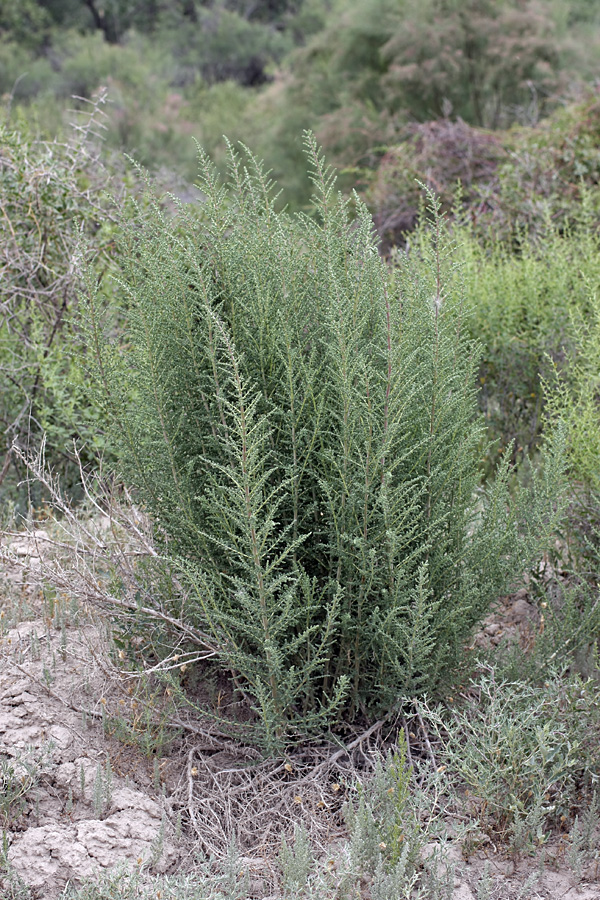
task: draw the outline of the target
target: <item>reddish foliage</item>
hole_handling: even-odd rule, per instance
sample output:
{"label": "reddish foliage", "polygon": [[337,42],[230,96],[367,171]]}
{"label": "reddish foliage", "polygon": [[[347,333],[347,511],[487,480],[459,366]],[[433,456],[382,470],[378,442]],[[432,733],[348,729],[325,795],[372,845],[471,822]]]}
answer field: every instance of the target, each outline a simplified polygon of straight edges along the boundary
{"label": "reddish foliage", "polygon": [[443,209],[448,212],[452,210],[458,182],[462,187],[463,200],[475,216],[484,200],[481,196],[481,185],[492,182],[500,162],[507,158],[500,135],[470,126],[461,119],[455,121],[446,118],[414,125],[407,127],[405,141],[387,152],[382,159],[370,190],[369,199],[374,209],[375,224],[385,246],[396,243],[417,224],[422,197],[419,182],[432,189],[440,199]]}

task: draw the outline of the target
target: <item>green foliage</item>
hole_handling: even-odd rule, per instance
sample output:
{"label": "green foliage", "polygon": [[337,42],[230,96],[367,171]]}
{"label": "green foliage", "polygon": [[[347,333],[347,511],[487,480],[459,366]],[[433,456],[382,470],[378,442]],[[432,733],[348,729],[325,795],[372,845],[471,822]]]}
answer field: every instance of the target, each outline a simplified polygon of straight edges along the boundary
{"label": "green foliage", "polygon": [[346,805],[344,811],[346,823],[349,830],[353,855],[362,870],[374,874],[381,865],[389,872],[400,864],[407,875],[418,865],[421,836],[410,794],[411,771],[407,766],[405,737],[400,732],[397,750],[384,761],[378,760],[373,777],[363,786],[359,784],[357,800]]}
{"label": "green foliage", "polygon": [[[165,21],[186,25],[188,29],[203,25],[203,19],[209,7],[216,12],[235,15],[240,22],[249,21],[265,24],[273,30],[283,30],[302,13],[303,0],[267,0],[258,4],[249,4],[244,0],[227,0],[210,4],[204,0],[163,0],[159,3],[153,0],[80,0],[26,0],[20,5],[38,15],[42,13],[55,25],[61,27],[77,27],[82,30],[96,29],[106,42],[113,43],[125,40],[128,32],[133,28],[140,33],[155,33]],[[8,8],[18,6],[14,0],[3,0]]]}
{"label": "green foliage", "polygon": [[165,90],[158,84],[161,73],[167,72],[169,64],[160,48],[152,47],[145,39],[133,38],[124,48],[104,43],[99,35],[80,35],[74,32],[68,32],[56,39],[54,47],[57,73],[54,77],[55,92],[66,98],[75,95],[90,99],[101,86],[114,86],[111,101],[120,106],[120,94],[127,93],[136,98],[139,105],[152,108],[154,93],[158,90],[161,97]]}
{"label": "green foliage", "polygon": [[553,422],[560,421],[565,425],[567,439],[567,454],[572,498],[571,513],[572,537],[576,539],[575,554],[581,556],[581,570],[596,583],[600,553],[600,419],[599,396],[600,348],[600,305],[597,282],[588,279],[586,286],[590,292],[586,308],[574,308],[571,312],[571,322],[574,339],[566,365],[561,368],[555,365],[549,373],[544,385],[549,420]]}
{"label": "green foliage", "polygon": [[402,693],[436,689],[459,665],[465,640],[494,597],[525,568],[550,529],[560,464],[549,457],[545,477],[536,480],[533,494],[508,504],[506,458],[488,495],[479,491],[480,425],[474,421],[477,345],[467,336],[463,298],[452,281],[452,260],[441,222],[436,218],[426,266],[416,271],[407,257],[391,278],[375,249],[369,212],[358,203],[355,222],[312,141],[307,147],[315,188],[315,220],[276,212],[272,189],[259,165],[230,154],[230,187],[222,188],[205,156],[201,155],[202,225],[182,207],[175,221],[167,220],[156,203],[150,222],[124,221],[120,245],[123,289],[128,295],[128,323],[119,347],[102,339],[100,307],[91,288],[87,311],[90,346],[97,348],[99,400],[112,424],[111,442],[120,458],[122,475],[136,487],[183,572],[191,592],[185,615],[212,633],[224,663],[239,674],[273,743],[289,729],[310,729],[333,719],[343,703],[351,713],[388,711]]}
{"label": "green foliage", "polygon": [[62,19],[57,10],[53,13],[61,27],[51,30],[46,51],[36,50],[7,30],[0,55],[0,94],[5,94],[9,107],[18,104],[37,129],[53,138],[64,123],[65,107],[73,105],[73,96],[91,99],[104,86],[109,92],[105,137],[109,145],[130,151],[143,164],[156,170],[166,166],[191,182],[197,173],[192,142],[180,140],[182,134],[194,134],[210,149],[221,143],[224,128],[240,137],[253,131],[254,116],[248,109],[256,94],[256,86],[270,79],[273,68],[311,26],[310,12],[317,21],[319,2],[307,4],[305,25],[300,11],[294,19],[296,30],[274,28],[270,23],[218,4],[207,8],[199,5],[192,23],[179,2],[167,8],[162,3],[150,26],[141,16],[136,19],[136,29],[127,31],[117,43],[105,40],[101,29],[67,27],[75,22],[67,15]]}
{"label": "green foliage", "polygon": [[[88,97],[107,81],[115,104],[110,138],[148,166],[170,165],[192,181],[193,163],[174,137],[194,133],[209,150],[219,141],[224,127],[206,121],[192,99],[212,85],[234,81],[243,96],[244,114],[228,132],[257,148],[286,189],[288,200],[298,207],[308,203],[310,194],[297,135],[312,127],[331,158],[347,171],[348,185],[377,165],[384,149],[393,148],[377,178],[394,184],[400,206],[415,195],[412,167],[430,169],[426,152],[416,161],[411,151],[413,131],[428,118],[455,115],[459,132],[464,122],[498,128],[516,122],[537,124],[540,116],[561,105],[567,87],[595,76],[598,55],[584,10],[569,0],[542,5],[534,0],[471,0],[467,2],[398,0],[311,0],[249,4],[243,0],[202,3],[195,0],[165,0],[161,2],[50,0],[41,5],[30,0],[26,7],[43,14],[48,24],[42,44],[29,41],[16,24],[4,27],[0,80],[1,90],[32,106],[43,121],[49,96],[63,105],[72,92]],[[503,218],[503,226],[510,225],[509,207],[537,220],[540,189],[568,201],[570,211],[576,208],[578,158],[593,156],[593,134],[586,150],[577,139],[557,153],[547,144],[555,137],[537,126],[529,136],[506,136],[501,150],[503,203],[485,211],[484,220]],[[456,165],[463,181],[479,177],[477,156],[472,174],[468,163],[478,148],[460,140],[454,150],[467,156],[450,161],[443,179],[452,191]],[[482,163],[484,170],[495,141],[484,135],[473,143],[487,146]],[[433,168],[444,169],[443,156],[453,156],[452,139],[439,154]],[[55,128],[56,109],[44,121]],[[179,95],[175,110],[169,97]],[[566,114],[561,129],[570,128]],[[407,153],[396,145],[408,143]],[[556,167],[562,176],[553,180]]]}
{"label": "green foliage", "polygon": [[[562,38],[555,29],[556,10],[536,3],[513,0],[470,0],[461,3],[444,0],[365,0],[359,3],[346,1],[334,4],[322,29],[286,60],[285,75],[266,91],[263,104],[256,105],[264,124],[257,132],[259,150],[284,184],[295,187],[295,202],[306,203],[309,183],[298,184],[298,128],[310,126],[339,167],[372,168],[386,146],[394,145],[405,136],[408,124],[451,114],[471,124],[495,128],[533,119],[553,107],[551,100],[560,91],[565,63],[561,54]],[[406,178],[404,183],[412,193],[415,185]]]}
{"label": "green foliage", "polygon": [[217,3],[213,8],[198,9],[196,27],[183,30],[176,20],[173,29],[165,30],[162,40],[168,43],[177,66],[175,80],[178,85],[183,85],[200,77],[209,83],[233,79],[243,85],[254,86],[266,82],[268,66],[280,60],[294,45],[284,32],[265,27],[261,22],[249,20]]}
{"label": "green foliage", "polygon": [[597,590],[583,583],[578,579],[573,579],[573,583],[552,582],[536,591],[539,614],[539,624],[528,637],[526,654],[518,643],[501,643],[496,651],[489,654],[489,664],[493,667],[498,681],[521,682],[531,685],[539,684],[549,677],[555,677],[556,673],[577,672],[587,677],[595,672],[597,660],[597,642],[600,635],[600,607]]}
{"label": "green foliage", "polygon": [[82,344],[72,314],[76,302],[77,268],[82,251],[82,233],[90,240],[90,249],[101,253],[96,262],[101,267],[108,263],[107,243],[110,239],[110,222],[106,219],[105,206],[99,198],[107,180],[106,171],[94,157],[88,141],[98,109],[82,121],[78,136],[64,144],[36,141],[24,130],[0,129],[0,205],[6,236],[0,247],[1,284],[0,289],[0,415],[3,435],[1,481],[10,472],[12,443],[35,451],[45,430],[48,461],[64,471],[72,439],[79,436],[88,442],[88,454],[101,447],[98,413],[83,400]]}
{"label": "green foliage", "polygon": [[491,203],[490,226],[501,230],[506,236],[522,231],[531,234],[544,233],[545,219],[551,216],[559,228],[566,229],[582,221],[582,212],[589,217],[586,224],[591,225],[593,217],[597,214],[599,199],[597,188],[600,174],[600,154],[598,150],[598,138],[600,134],[600,105],[596,96],[592,94],[581,102],[559,107],[554,114],[535,126],[507,132],[503,142],[509,156],[498,169],[498,184],[494,192],[496,196]]}
{"label": "green foliage", "polygon": [[568,459],[573,482],[579,484],[584,495],[598,494],[600,490],[600,411],[598,405],[600,366],[600,303],[596,282],[590,280],[585,284],[590,292],[586,307],[571,309],[571,322],[574,334],[574,343],[566,365],[561,371],[554,367],[545,385],[549,417],[563,421],[566,427]]}
{"label": "green foliage", "polygon": [[537,451],[544,421],[542,379],[549,375],[553,360],[561,369],[565,352],[573,346],[574,336],[571,324],[571,311],[579,310],[583,315],[588,308],[588,284],[600,280],[600,256],[597,237],[582,225],[573,234],[562,236],[550,227],[541,243],[526,242],[520,255],[511,255],[500,243],[482,247],[466,232],[461,233],[459,253],[464,261],[465,290],[473,308],[472,329],[485,346],[480,371],[480,407],[485,415],[492,438],[500,440],[499,450],[515,439],[517,453]]}
{"label": "green foliage", "polygon": [[11,39],[28,47],[37,48],[42,44],[46,36],[50,23],[50,18],[46,10],[35,0],[0,0],[0,38],[7,36]]}
{"label": "green foliage", "polygon": [[530,103],[531,91],[537,91],[542,97],[555,90],[558,53],[550,11],[535,3],[491,0],[429,1],[417,10],[416,4],[406,5],[403,27],[397,27],[380,51],[386,66],[384,85],[392,108],[406,106],[419,118],[433,118],[451,110],[473,124],[497,128],[510,114],[507,110]]}
{"label": "green foliage", "polygon": [[17,820],[26,807],[26,797],[38,783],[53,748],[50,743],[38,748],[28,747],[21,751],[17,751],[13,756],[7,756],[3,754],[0,758],[0,819],[4,827]]}
{"label": "green foliage", "polygon": [[[407,766],[406,746],[402,735],[398,741],[397,751],[375,761],[375,771],[361,782],[347,785],[351,797],[343,809],[348,838],[337,848],[338,852],[327,855],[327,868],[314,859],[314,853],[303,830],[297,828],[295,844],[291,849],[284,843],[280,859],[283,877],[283,897],[353,900],[364,893],[365,884],[369,884],[369,895],[375,900],[404,900],[415,895],[424,900],[438,900],[452,895],[454,869],[446,855],[444,826],[441,821],[443,805],[431,800],[441,787],[438,774],[423,773],[418,787],[412,779],[412,769]],[[428,842],[434,851],[424,860],[424,851]]]}
{"label": "green foliage", "polygon": [[47,60],[42,58],[34,58],[28,48],[22,44],[0,39],[0,90],[6,99],[24,102],[37,95],[53,80],[52,68]]}
{"label": "green foliage", "polygon": [[599,819],[599,796],[595,790],[591,802],[588,808],[582,811],[581,816],[577,816],[569,834],[570,845],[567,852],[567,859],[578,881],[582,881],[584,868],[598,863],[600,854],[597,846],[596,831]]}
{"label": "green foliage", "polygon": [[[168,900],[245,900],[248,895],[246,879],[239,877],[239,863],[236,872],[231,872],[225,867],[225,872],[220,874],[204,872],[198,875],[179,875],[156,877],[150,877],[145,872],[133,871],[122,866],[108,871],[93,879],[86,879],[77,887],[69,885],[61,896],[64,900],[154,900],[158,897]],[[238,887],[232,886],[237,875]]]}
{"label": "green foliage", "polygon": [[309,838],[305,828],[296,826],[294,837],[294,843],[290,848],[283,838],[279,861],[282,874],[283,887],[286,892],[303,893],[303,889],[307,883],[315,862]]}
{"label": "green foliage", "polygon": [[[454,222],[452,232],[456,242],[455,257],[461,285],[471,312],[467,324],[468,331],[484,346],[479,368],[479,406],[485,417],[489,436],[497,445],[488,449],[487,470],[493,471],[495,457],[513,443],[513,459],[519,460],[538,451],[545,421],[543,381],[553,378],[552,371],[563,372],[567,357],[573,353],[578,341],[576,321],[588,319],[591,313],[590,291],[600,286],[600,250],[597,234],[589,227],[590,215],[585,207],[580,213],[578,226],[562,231],[548,222],[538,240],[523,240],[518,255],[501,241],[481,241],[471,225]],[[416,268],[422,258],[426,269],[429,238],[426,225],[422,225],[410,235],[408,250]],[[393,251],[390,259],[403,261],[405,252]]]}
{"label": "green foliage", "polygon": [[438,721],[439,734],[444,746],[444,762],[463,785],[465,805],[492,837],[508,840],[515,852],[533,849],[546,841],[552,824],[569,815],[571,808],[581,806],[598,778],[600,762],[595,736],[599,714],[596,682],[572,676],[565,679],[551,678],[541,688],[495,681],[494,671],[483,676],[473,687],[472,701],[465,707]]}

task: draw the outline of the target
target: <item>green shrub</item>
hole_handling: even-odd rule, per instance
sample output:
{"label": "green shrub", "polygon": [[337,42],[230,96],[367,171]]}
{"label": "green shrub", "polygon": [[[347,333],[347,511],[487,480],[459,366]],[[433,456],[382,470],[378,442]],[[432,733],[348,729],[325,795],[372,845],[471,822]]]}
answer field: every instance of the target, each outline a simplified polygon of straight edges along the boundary
{"label": "green shrub", "polygon": [[23,125],[19,130],[0,125],[0,207],[4,224],[4,238],[0,245],[0,420],[2,427],[0,484],[10,470],[12,443],[35,452],[45,430],[48,461],[65,474],[71,440],[77,436],[87,441],[86,456],[100,449],[101,441],[98,412],[88,405],[83,392],[82,343],[73,314],[77,299],[78,267],[83,250],[82,238],[88,239],[90,252],[98,254],[95,264],[99,269],[110,264],[110,234],[112,226],[101,196],[109,177],[88,140],[99,110],[81,120],[79,132],[64,143],[34,140]]}
{"label": "green shrub", "polygon": [[515,852],[531,850],[545,842],[552,827],[569,818],[571,810],[584,807],[590,799],[600,771],[600,759],[596,739],[599,717],[597,686],[593,679],[551,677],[541,687],[497,681],[493,671],[485,674],[472,687],[469,703],[441,720],[433,715],[444,750],[440,758],[457,780],[470,814],[479,818],[481,827],[495,839],[500,838],[509,842]]}
{"label": "green shrub", "polygon": [[567,439],[567,454],[569,481],[571,490],[571,514],[572,536],[575,540],[574,549],[579,556],[580,570],[597,584],[600,559],[600,413],[599,400],[600,356],[600,303],[597,284],[590,279],[587,285],[590,292],[587,309],[576,308],[571,311],[571,320],[574,339],[571,351],[563,368],[554,365],[544,384],[549,420],[553,422],[560,421],[564,423]]}
{"label": "green shrub", "polygon": [[386,66],[384,83],[390,108],[407,107],[420,119],[438,116],[447,108],[474,124],[495,128],[513,118],[517,109],[530,102],[534,90],[542,100],[556,89],[559,52],[550,10],[528,1],[517,3],[512,0],[465,0],[457,4],[429,0],[426,4],[405,4],[403,27],[397,27],[380,51]]}
{"label": "green shrub", "polygon": [[542,241],[525,243],[521,253],[516,256],[500,244],[480,245],[466,229],[456,235],[467,297],[473,308],[471,327],[484,346],[479,375],[481,388],[479,396],[480,407],[485,414],[492,438],[499,439],[501,449],[515,439],[515,451],[537,451],[545,420],[542,380],[549,377],[553,363],[562,370],[566,354],[573,350],[576,338],[572,323],[572,314],[585,315],[589,309],[589,287],[600,283],[600,249],[597,235],[587,228],[584,216],[580,226],[562,235],[552,227],[548,227]]}
{"label": "green shrub", "polygon": [[69,98],[73,95],[88,98],[92,97],[101,86],[115,86],[115,100],[121,91],[127,93],[141,105],[152,108],[156,103],[155,94],[163,95],[167,88],[167,77],[173,69],[173,63],[159,46],[154,45],[147,39],[132,35],[126,45],[120,46],[106,43],[99,34],[79,34],[70,30],[57,36],[54,42],[53,53],[57,70],[54,89],[59,96]]}
{"label": "green shrub", "polygon": [[526,646],[526,653],[521,643],[504,641],[487,654],[480,654],[494,669],[498,681],[519,682],[530,685],[538,685],[557,673],[579,673],[587,677],[595,672],[597,660],[597,643],[600,632],[600,607],[597,589],[582,582],[581,578],[573,577],[568,584],[563,569],[562,578],[546,584],[530,581],[530,589],[539,612],[539,625],[531,629],[524,639]]}
{"label": "green shrub", "polygon": [[181,84],[200,76],[209,83],[227,80],[233,80],[250,87],[267,81],[266,68],[283,57],[292,47],[292,43],[284,33],[229,10],[222,4],[216,4],[211,8],[199,8],[198,21],[194,28],[177,26],[169,37],[172,44],[173,59],[177,61],[177,82]]}
{"label": "green shrub", "polygon": [[[577,226],[562,232],[548,222],[542,239],[524,241],[518,254],[501,241],[480,241],[470,226],[454,222],[451,230],[455,241],[456,287],[463,291],[471,313],[465,325],[482,346],[478,375],[479,386],[478,401],[487,425],[489,438],[497,443],[488,449],[487,470],[493,472],[496,457],[513,443],[513,458],[520,461],[525,453],[536,457],[546,421],[543,381],[552,379],[554,370],[561,372],[578,342],[576,321],[588,318],[593,307],[589,292],[600,288],[600,249],[598,236],[589,226],[588,214],[584,208]],[[428,230],[424,223],[408,239],[408,250],[416,267],[420,258],[427,269]],[[402,263],[406,251],[394,251],[391,256]]]}
{"label": "green shrub", "polygon": [[411,795],[410,786],[412,771],[408,766],[404,735],[400,732],[396,751],[384,761],[378,759],[372,778],[357,786],[357,797],[344,806],[344,816],[351,839],[352,853],[359,869],[374,874],[382,862],[389,873],[401,861],[407,876],[412,875],[420,859],[420,851],[423,840],[418,821],[420,816],[416,813],[418,790]]}
{"label": "green shrub", "polygon": [[550,418],[561,419],[566,425],[568,461],[573,482],[578,484],[582,492],[587,495],[600,493],[600,410],[598,405],[600,373],[600,302],[596,284],[592,285],[588,282],[587,288],[594,291],[588,296],[588,309],[575,308],[570,311],[575,340],[566,365],[560,372],[555,366],[545,385]]}
{"label": "green shrub", "polygon": [[29,50],[20,44],[0,38],[0,94],[18,101],[24,101],[34,96],[54,81],[54,74],[48,61],[42,58],[35,58]]}
{"label": "green shrub", "polygon": [[101,309],[91,286],[87,311],[90,346],[97,348],[97,383],[124,478],[134,485],[165,538],[167,555],[177,559],[190,592],[184,615],[211,633],[224,665],[239,674],[272,740],[290,731],[320,726],[345,706],[349,715],[387,711],[403,692],[433,691],[455,672],[471,629],[510,581],[520,574],[549,531],[560,465],[553,457],[533,493],[508,503],[506,458],[489,493],[481,493],[479,465],[482,428],[476,421],[475,375],[479,348],[467,335],[463,297],[452,285],[450,251],[439,219],[435,219],[425,270],[414,270],[408,257],[391,277],[376,251],[369,212],[358,201],[355,221],[312,142],[308,150],[315,190],[315,218],[277,213],[272,189],[259,165],[230,154],[230,185],[221,187],[205,155],[201,155],[202,225],[182,207],[174,222],[164,216],[158,203],[148,224],[136,217],[124,221],[120,240],[121,284],[128,297],[128,322],[118,344],[102,338]]}
{"label": "green shrub", "polygon": [[42,47],[47,37],[51,19],[47,11],[34,0],[0,0],[0,38],[8,37],[26,46],[38,49]]}
{"label": "green shrub", "polygon": [[53,744],[46,744],[39,748],[27,747],[22,751],[17,751],[14,756],[8,756],[3,753],[0,757],[0,818],[3,828],[20,817],[27,805],[26,798],[38,783],[53,748]]}
{"label": "green shrub", "polygon": [[[282,71],[253,108],[260,121],[255,133],[245,132],[291,194],[287,198],[300,206],[309,202],[310,186],[299,163],[300,143],[297,138],[300,128],[311,128],[339,168],[368,174],[386,151],[405,139],[414,124],[451,115],[472,125],[499,128],[518,122],[533,122],[556,104],[556,93],[564,86],[567,57],[562,51],[567,36],[556,29],[554,21],[561,18],[557,3],[550,7],[526,0],[464,0],[459,4],[443,0],[343,0],[332,5],[322,28],[284,60]],[[414,183],[401,164],[397,166],[400,200],[404,186],[414,195]],[[468,171],[472,147],[465,147],[458,168]],[[436,148],[423,161],[423,169],[436,168]],[[588,35],[581,36],[578,62],[591,43]],[[454,188],[452,172],[456,167],[454,158],[448,168],[450,191]],[[489,144],[494,142],[485,133],[478,142]],[[430,185],[438,194],[442,187],[431,180]]]}

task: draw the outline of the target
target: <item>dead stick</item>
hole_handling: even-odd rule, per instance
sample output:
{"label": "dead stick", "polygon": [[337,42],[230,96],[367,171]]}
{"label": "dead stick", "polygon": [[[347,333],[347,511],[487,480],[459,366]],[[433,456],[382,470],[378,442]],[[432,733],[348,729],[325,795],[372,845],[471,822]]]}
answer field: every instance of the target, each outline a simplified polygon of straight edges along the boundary
{"label": "dead stick", "polygon": [[383,727],[385,720],[380,720],[375,723],[366,731],[345,747],[341,748],[325,761],[314,768],[301,780],[305,781],[315,776],[329,767],[341,757],[348,754],[374,733]]}
{"label": "dead stick", "polygon": [[426,728],[420,713],[417,708],[416,713],[420,726],[423,733],[429,757],[432,764],[436,771],[438,767],[436,761],[435,756],[433,752]]}

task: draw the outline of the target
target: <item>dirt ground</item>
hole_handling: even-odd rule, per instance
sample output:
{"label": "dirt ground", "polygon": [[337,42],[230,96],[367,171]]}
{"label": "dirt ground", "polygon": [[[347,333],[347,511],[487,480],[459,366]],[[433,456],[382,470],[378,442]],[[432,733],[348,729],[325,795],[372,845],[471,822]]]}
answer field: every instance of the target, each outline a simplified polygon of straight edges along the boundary
{"label": "dirt ground", "polygon": [[[101,652],[107,638],[101,622],[69,609],[66,597],[62,616],[43,599],[35,577],[40,562],[35,540],[14,540],[11,550],[25,565],[5,568],[0,605],[0,756],[4,794],[0,800],[9,863],[39,900],[54,900],[66,887],[118,865],[153,873],[169,873],[189,869],[195,837],[182,830],[174,801],[194,758],[189,743],[174,743],[164,753],[144,754],[141,749],[106,733],[106,697],[115,698],[115,688]],[[564,861],[560,841],[548,849],[545,866],[527,859],[517,863],[505,857],[500,848],[488,847],[465,860],[460,847],[453,847],[446,859],[456,866],[453,900],[600,900],[599,872],[582,872],[578,880]],[[504,633],[536,626],[536,612],[523,590],[486,621],[476,639],[478,646],[490,646]],[[267,900],[266,883],[256,880],[252,889],[252,899]],[[436,851],[434,844],[425,847],[424,857]],[[196,760],[201,761],[203,748],[195,748]],[[489,886],[484,895],[483,880],[486,872]]]}
{"label": "dirt ground", "polygon": [[[8,860],[35,895],[52,900],[65,886],[122,862],[163,872],[169,870],[179,859],[165,798],[152,787],[152,767],[147,758],[107,738],[102,723],[103,698],[108,687],[97,650],[104,639],[97,625],[88,622],[73,626],[59,623],[61,617],[45,615],[38,587],[27,583],[35,572],[36,556],[31,554],[29,570],[6,572],[4,592],[8,601],[2,620],[25,615],[25,620],[3,630],[1,646],[0,695],[0,755],[14,761],[15,775],[30,789],[12,804],[8,840]],[[13,548],[19,554],[36,551],[24,543]]]}

